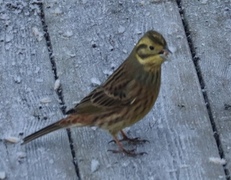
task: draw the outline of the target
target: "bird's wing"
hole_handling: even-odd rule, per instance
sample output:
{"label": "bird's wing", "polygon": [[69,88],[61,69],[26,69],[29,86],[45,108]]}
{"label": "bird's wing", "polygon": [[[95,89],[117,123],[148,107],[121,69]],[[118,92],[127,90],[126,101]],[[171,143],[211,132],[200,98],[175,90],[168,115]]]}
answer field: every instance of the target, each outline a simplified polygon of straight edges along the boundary
{"label": "bird's wing", "polygon": [[118,68],[117,71],[111,76],[108,79],[102,86],[100,86],[91,92],[89,95],[82,99],[80,103],[78,104],[72,109],[67,112],[67,114],[74,113],[99,113],[110,109],[114,109],[121,108],[129,104],[134,101],[135,97],[131,94],[131,91],[134,86],[134,80],[133,80],[127,77],[125,79],[124,76],[116,76],[117,73],[121,74],[121,73]]}
{"label": "bird's wing", "polygon": [[107,110],[120,108],[129,104],[132,100],[133,99],[128,98],[127,94],[129,94],[126,91],[117,89],[114,91],[113,92],[108,90],[103,87],[99,87],[93,91],[87,96],[78,104],[72,109],[67,112],[67,114],[74,113],[85,113],[89,114],[94,113],[99,113]]}

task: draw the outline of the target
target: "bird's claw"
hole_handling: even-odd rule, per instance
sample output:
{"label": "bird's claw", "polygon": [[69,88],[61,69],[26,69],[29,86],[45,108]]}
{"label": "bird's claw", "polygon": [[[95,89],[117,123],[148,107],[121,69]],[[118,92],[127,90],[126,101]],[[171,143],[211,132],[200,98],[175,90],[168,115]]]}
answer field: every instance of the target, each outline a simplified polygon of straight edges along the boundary
{"label": "bird's claw", "polygon": [[119,150],[107,150],[113,153],[125,153],[127,155],[135,157],[136,156],[147,154],[146,152],[135,152],[135,149],[130,150],[123,149]]}
{"label": "bird's claw", "polygon": [[149,142],[150,144],[150,141],[148,140],[137,138],[139,137],[133,138],[129,138],[127,137],[120,140],[121,141],[126,141],[130,143],[136,144]]}
{"label": "bird's claw", "polygon": [[[130,138],[126,137],[127,138],[123,138],[118,141],[121,142],[126,141],[133,144],[147,143],[146,142],[150,143],[150,141],[149,140],[141,139],[137,138],[139,137],[134,138]],[[116,143],[116,141],[114,140],[112,140],[108,142],[108,144],[113,143],[111,142]]]}

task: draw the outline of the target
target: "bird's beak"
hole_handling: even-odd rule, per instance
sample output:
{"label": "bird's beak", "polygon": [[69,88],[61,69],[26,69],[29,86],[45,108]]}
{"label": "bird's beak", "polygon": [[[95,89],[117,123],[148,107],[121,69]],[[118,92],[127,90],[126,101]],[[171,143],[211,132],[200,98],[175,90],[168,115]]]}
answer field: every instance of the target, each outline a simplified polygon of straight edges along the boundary
{"label": "bird's beak", "polygon": [[167,57],[169,55],[167,54],[172,54],[172,52],[168,49],[170,48],[166,47],[163,49],[163,55]]}
{"label": "bird's beak", "polygon": [[159,53],[162,58],[167,59],[168,58],[168,54],[169,54],[173,53],[167,48],[169,47],[166,47]]}

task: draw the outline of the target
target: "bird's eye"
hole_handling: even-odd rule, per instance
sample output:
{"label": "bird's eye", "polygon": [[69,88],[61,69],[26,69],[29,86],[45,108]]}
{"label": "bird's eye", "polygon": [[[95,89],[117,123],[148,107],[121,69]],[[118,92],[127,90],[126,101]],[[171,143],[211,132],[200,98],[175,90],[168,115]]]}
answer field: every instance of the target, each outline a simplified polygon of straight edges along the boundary
{"label": "bird's eye", "polygon": [[154,47],[153,46],[149,46],[150,51],[151,50],[154,50]]}

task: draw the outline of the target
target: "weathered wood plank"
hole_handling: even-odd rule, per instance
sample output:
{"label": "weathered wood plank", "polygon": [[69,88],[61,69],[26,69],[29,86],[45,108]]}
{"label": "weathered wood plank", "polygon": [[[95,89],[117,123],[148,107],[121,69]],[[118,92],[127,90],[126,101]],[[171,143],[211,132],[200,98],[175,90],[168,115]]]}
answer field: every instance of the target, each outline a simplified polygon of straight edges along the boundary
{"label": "weathered wood plank", "polygon": [[[28,145],[22,146],[18,143],[14,144],[4,141],[10,137],[14,137],[19,140],[24,136],[35,131],[49,123],[53,122],[62,117],[57,96],[54,90],[54,76],[51,67],[47,50],[46,43],[43,37],[41,21],[37,13],[37,6],[21,1],[9,1],[0,2],[0,79],[1,83],[0,88],[0,140],[0,166],[1,178],[4,178],[4,172],[7,180],[16,180],[67,179],[77,179],[74,167],[72,163],[73,159],[71,155],[67,134],[64,130],[42,138],[38,141],[32,142]],[[54,140],[58,137],[58,141]]]}
{"label": "weathered wood plank", "polygon": [[182,4],[185,14],[186,21],[187,21],[196,55],[199,59],[198,64],[200,68],[205,85],[205,92],[207,93],[214,120],[216,124],[221,141],[227,163],[227,169],[231,170],[231,135],[230,131],[231,123],[231,53],[231,17],[230,13],[231,7],[231,0],[217,1],[196,1],[182,0]]}
{"label": "weathered wood plank", "polygon": [[[55,3],[51,1],[46,4],[45,14],[57,64],[59,74],[63,88],[64,99],[68,107],[72,107],[74,103],[84,97],[92,88],[92,78],[96,77],[101,82],[106,79],[106,74],[119,65],[128,55],[133,46],[144,32],[149,29],[154,29],[163,33],[169,44],[174,49],[174,53],[171,57],[172,61],[163,67],[163,80],[160,97],[153,111],[141,122],[131,128],[128,133],[134,136],[139,136],[150,141],[149,143],[135,147],[139,151],[147,151],[148,155],[132,158],[107,152],[107,149],[116,148],[115,145],[106,143],[112,138],[104,132],[87,128],[72,129],[80,172],[82,179],[132,179],[167,179],[224,179],[223,167],[209,162],[209,156],[216,157],[218,153],[211,126],[187,43],[176,3],[172,1],[157,2],[145,1],[107,1],[101,2],[93,1],[72,1]],[[95,162],[97,171],[92,166]]]}

